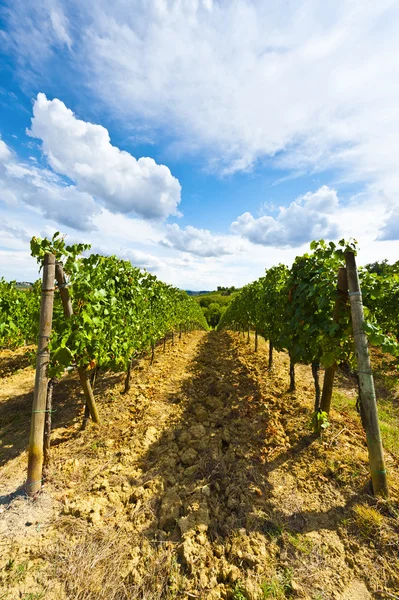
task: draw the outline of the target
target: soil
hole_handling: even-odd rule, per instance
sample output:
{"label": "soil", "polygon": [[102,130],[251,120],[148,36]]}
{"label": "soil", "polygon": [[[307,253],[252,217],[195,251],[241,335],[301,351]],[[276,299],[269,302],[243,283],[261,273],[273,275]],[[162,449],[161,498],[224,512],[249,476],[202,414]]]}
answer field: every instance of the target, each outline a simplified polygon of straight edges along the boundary
{"label": "soil", "polygon": [[[313,600],[363,600],[399,597],[399,458],[386,452],[391,491],[390,500],[374,499],[371,494],[365,437],[359,419],[332,411],[330,425],[321,439],[314,435],[309,424],[314,400],[310,367],[297,366],[297,392],[288,393],[289,360],[284,353],[275,353],[273,370],[268,371],[268,344],[260,339],[258,353],[239,334],[194,332],[158,351],[153,365],[143,358],[133,372],[130,393],[123,395],[123,374],[101,373],[95,391],[103,424],[82,430],[83,398],[75,375],[66,375],[55,388],[51,467],[42,491],[32,500],[24,492],[34,370],[28,366],[24,352],[0,354],[1,389],[0,406],[0,598],[5,600],[49,598],[78,600],[142,598],[146,600],[188,598],[247,600],[297,598]],[[352,387],[344,380],[340,391],[355,401]]]}

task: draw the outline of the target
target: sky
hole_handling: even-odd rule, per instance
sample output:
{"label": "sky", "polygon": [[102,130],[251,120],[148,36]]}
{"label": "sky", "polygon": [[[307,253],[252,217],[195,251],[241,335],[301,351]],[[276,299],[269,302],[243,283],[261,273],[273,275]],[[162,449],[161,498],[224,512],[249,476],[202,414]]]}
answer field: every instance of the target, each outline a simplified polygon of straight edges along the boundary
{"label": "sky", "polygon": [[91,242],[94,253],[115,254],[181,288],[195,290],[214,289],[219,285],[242,285],[263,275],[266,268],[281,262],[290,265],[295,257],[306,252],[312,239],[355,238],[359,244],[359,264],[380,260],[399,261],[399,0],[131,0],[2,0],[0,7],[0,277],[33,282],[38,276],[37,265],[28,252],[32,235],[44,237],[60,230],[69,242]]}

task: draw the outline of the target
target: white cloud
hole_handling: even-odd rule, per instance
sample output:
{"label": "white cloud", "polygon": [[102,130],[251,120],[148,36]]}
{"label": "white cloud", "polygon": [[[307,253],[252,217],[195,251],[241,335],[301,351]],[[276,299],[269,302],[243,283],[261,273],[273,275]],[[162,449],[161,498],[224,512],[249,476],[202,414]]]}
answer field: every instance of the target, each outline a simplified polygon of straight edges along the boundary
{"label": "white cloud", "polygon": [[[74,53],[69,57],[70,65],[119,118],[128,119],[130,127],[146,125],[166,128],[183,150],[205,150],[210,162],[226,172],[250,168],[260,157],[274,157],[276,163],[296,168],[300,165],[313,169],[335,166],[343,168],[347,177],[388,181],[391,176],[395,177],[399,140],[397,72],[399,5],[392,0],[339,0],[321,5],[317,0],[288,0],[282,12],[279,0],[240,0],[228,2],[160,0],[156,2],[109,0],[72,1],[62,9],[52,0],[40,0],[28,6],[23,0],[13,0],[13,11],[9,11],[9,40],[18,56],[28,60],[35,71],[43,71],[43,61],[54,44],[54,26],[51,21],[54,8],[62,15],[61,24],[74,19],[75,31],[66,33],[73,43]],[[58,41],[64,37],[58,32]]]}
{"label": "white cloud", "polygon": [[192,226],[188,226],[183,230],[176,224],[166,225],[166,233],[165,238],[161,243],[167,246],[202,257],[215,257],[230,254],[240,249],[237,245],[233,247],[231,239],[227,236],[220,236],[214,235],[208,230],[196,228]]}
{"label": "white cloud", "polygon": [[326,215],[337,212],[339,205],[336,191],[324,185],[314,193],[309,192],[290,204],[287,208],[281,206],[276,218],[269,216],[262,216],[256,219],[247,211],[231,224],[231,231],[242,236],[255,244],[279,247],[298,247],[311,240],[323,238],[336,238],[339,234],[338,226]]}
{"label": "white cloud", "polygon": [[392,211],[389,212],[385,220],[385,222],[379,233],[377,239],[382,241],[399,240],[399,207],[395,207]]}
{"label": "white cloud", "polygon": [[2,141],[0,137],[0,161],[3,163],[7,162],[12,157],[12,153],[11,152],[3,140]]}
{"label": "white cloud", "polygon": [[68,23],[66,18],[60,7],[52,7],[50,10],[50,18],[53,29],[56,36],[60,42],[65,44],[70,50],[73,43],[71,38],[68,32]]}
{"label": "white cloud", "polygon": [[134,213],[145,218],[165,218],[171,214],[177,214],[177,207],[180,201],[181,186],[176,178],[172,176],[168,167],[156,164],[152,158],[141,158],[137,160],[129,153],[111,145],[108,131],[100,125],[96,125],[77,119],[71,110],[66,107],[64,103],[57,99],[49,101],[44,94],[39,93],[33,107],[33,118],[29,136],[42,139],[42,148],[52,168],[58,173],[66,176],[75,182],[78,190],[91,195],[113,212]]}
{"label": "white cloud", "polygon": [[101,211],[93,198],[88,193],[79,191],[75,186],[65,184],[57,175],[50,171],[18,160],[0,139],[0,150],[4,157],[3,162],[0,166],[0,199],[6,206],[17,206],[23,203],[31,206],[41,211],[44,216],[60,224],[80,230],[90,230],[94,228],[93,217]]}

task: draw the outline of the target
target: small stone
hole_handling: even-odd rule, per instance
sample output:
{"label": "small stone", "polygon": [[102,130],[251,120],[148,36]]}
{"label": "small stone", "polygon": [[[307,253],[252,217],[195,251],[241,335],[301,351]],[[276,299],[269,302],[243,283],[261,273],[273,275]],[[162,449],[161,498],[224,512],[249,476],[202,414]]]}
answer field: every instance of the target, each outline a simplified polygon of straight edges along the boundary
{"label": "small stone", "polygon": [[181,460],[184,465],[192,465],[196,462],[198,455],[196,451],[192,448],[188,448],[181,456]]}
{"label": "small stone", "polygon": [[197,535],[197,542],[201,545],[205,545],[207,542],[207,535],[206,537],[205,533],[202,532]]}
{"label": "small stone", "polygon": [[206,497],[210,497],[211,493],[210,486],[208,485],[204,485],[201,490],[202,494],[206,496]]}
{"label": "small stone", "polygon": [[188,433],[189,433],[191,437],[195,439],[199,439],[203,438],[206,434],[206,432],[205,427],[201,424],[196,424],[191,427],[190,428]]}
{"label": "small stone", "polygon": [[180,514],[182,503],[181,499],[176,490],[170,489],[164,496],[161,503],[159,519],[159,528],[163,530],[169,530],[173,529]]}
{"label": "small stone", "polygon": [[185,476],[190,477],[190,478],[195,475],[198,470],[198,465],[192,465],[194,466],[187,467],[184,472]]}
{"label": "small stone", "polygon": [[208,414],[206,410],[203,406],[198,406],[200,407],[196,408],[195,413],[196,418],[199,423],[203,423],[206,422],[208,418]]}
{"label": "small stone", "polygon": [[290,584],[292,592],[297,596],[303,593],[303,589],[302,586],[300,586],[298,582],[293,579],[292,579]]}
{"label": "small stone", "polygon": [[231,567],[227,578],[229,582],[234,583],[238,580],[240,579],[241,575],[239,568],[233,565]]}

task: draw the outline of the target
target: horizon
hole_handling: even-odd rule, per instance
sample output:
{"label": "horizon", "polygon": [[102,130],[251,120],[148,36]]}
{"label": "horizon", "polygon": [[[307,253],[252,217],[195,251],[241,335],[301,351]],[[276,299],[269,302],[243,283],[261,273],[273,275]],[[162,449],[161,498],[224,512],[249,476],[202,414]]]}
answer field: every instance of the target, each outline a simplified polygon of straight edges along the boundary
{"label": "horizon", "polygon": [[399,145],[397,70],[399,5],[389,0],[320,5],[313,0],[287,1],[283,12],[275,1],[243,0],[229,4],[222,0],[125,2],[40,0],[33,5],[20,0],[6,0],[0,10],[1,61],[0,108],[0,264],[0,276],[21,281],[34,280],[37,267],[29,252],[29,240],[33,235],[50,236],[58,229],[67,235],[67,242],[91,242],[94,252],[119,255],[180,289],[211,291],[219,285],[241,287],[263,275],[265,269],[281,262],[290,266],[296,256],[306,252],[312,239],[356,238],[359,243],[359,266],[387,258],[391,263],[399,259],[399,215],[397,158]]}

